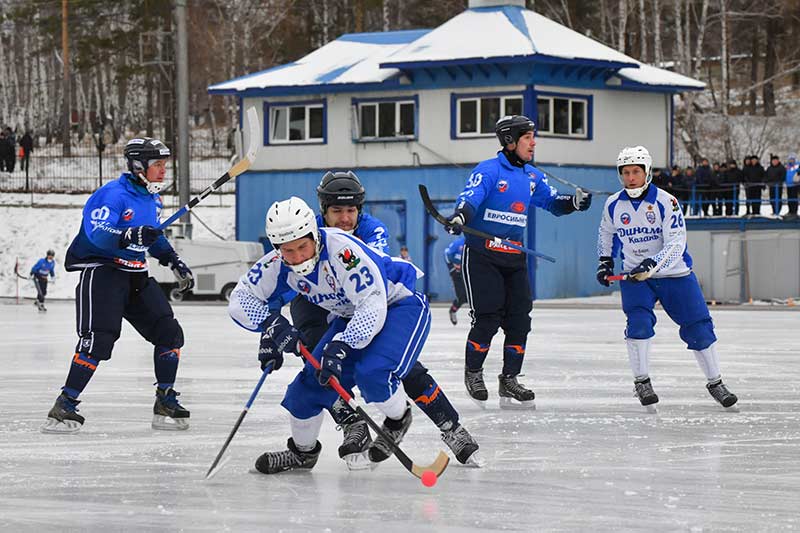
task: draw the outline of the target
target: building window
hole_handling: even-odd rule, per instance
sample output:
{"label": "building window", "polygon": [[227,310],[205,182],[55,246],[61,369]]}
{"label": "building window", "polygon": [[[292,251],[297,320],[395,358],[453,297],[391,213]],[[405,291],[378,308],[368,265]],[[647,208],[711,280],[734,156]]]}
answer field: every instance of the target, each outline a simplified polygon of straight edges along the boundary
{"label": "building window", "polygon": [[399,100],[397,101],[357,102],[358,131],[357,140],[385,140],[414,138],[416,134],[416,100]]}
{"label": "building window", "polygon": [[497,120],[506,115],[522,115],[523,99],[521,95],[503,95],[499,96],[460,97],[456,98],[456,111],[457,137],[474,137],[494,135]]}
{"label": "building window", "polygon": [[324,104],[319,103],[301,105],[283,104],[269,106],[269,144],[321,142],[325,142],[325,135]]}
{"label": "building window", "polygon": [[580,138],[589,138],[588,130],[590,106],[588,98],[576,98],[565,96],[539,96],[537,98],[537,111],[538,115],[537,126],[537,134],[547,136],[562,136]]}

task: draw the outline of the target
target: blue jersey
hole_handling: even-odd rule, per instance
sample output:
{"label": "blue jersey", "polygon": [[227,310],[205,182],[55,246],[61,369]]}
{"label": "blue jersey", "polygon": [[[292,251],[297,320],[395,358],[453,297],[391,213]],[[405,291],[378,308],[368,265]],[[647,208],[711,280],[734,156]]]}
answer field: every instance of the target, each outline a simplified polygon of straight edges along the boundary
{"label": "blue jersey", "polygon": [[132,244],[126,248],[119,248],[119,239],[124,230],[129,227],[148,226],[158,227],[162,206],[160,195],[148,193],[146,189],[135,182],[130,174],[124,172],[118,180],[110,182],[93,193],[84,205],[81,228],[68,249],[65,268],[69,271],[103,265],[110,265],[122,270],[131,271],[147,271],[145,252],[149,251],[154,257],[161,258],[174,251],[164,236],[160,236],[150,249]]}
{"label": "blue jersey", "polygon": [[[575,211],[564,208],[572,202],[557,202],[558,196],[555,188],[551,187],[543,173],[528,163],[522,167],[513,166],[502,152],[498,152],[497,157],[480,162],[473,170],[462,193],[457,197],[456,208],[471,212],[472,216],[466,225],[471,228],[521,244],[527,224],[527,217],[529,206],[539,207],[545,209],[558,216]],[[486,248],[493,251],[518,254],[518,251],[472,235],[466,235],[466,244],[473,248]]]}
{"label": "blue jersey", "polygon": [[[361,213],[358,218],[358,222],[356,227],[352,234],[370,247],[382,252],[387,253],[389,232],[385,225],[378,219],[366,213]],[[327,225],[322,215],[318,213],[317,218],[318,227],[326,227]]]}
{"label": "blue jersey", "polygon": [[46,277],[48,274],[52,277],[54,277],[55,261],[53,260],[47,260],[47,258],[40,258],[37,262],[32,268],[30,272],[31,276],[35,276]]}
{"label": "blue jersey", "polygon": [[799,167],[796,161],[792,160],[786,164],[786,174],[785,179],[787,186],[794,186],[798,185],[798,171]]}
{"label": "blue jersey", "polygon": [[450,269],[455,268],[460,269],[462,262],[463,249],[465,244],[465,237],[462,235],[450,243],[445,250],[444,254],[446,263]]}

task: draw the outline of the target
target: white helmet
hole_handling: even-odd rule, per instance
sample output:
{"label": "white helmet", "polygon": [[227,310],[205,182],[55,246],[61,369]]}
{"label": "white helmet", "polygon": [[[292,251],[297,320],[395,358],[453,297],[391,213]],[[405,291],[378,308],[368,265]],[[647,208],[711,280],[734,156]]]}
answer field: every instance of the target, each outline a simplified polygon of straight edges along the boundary
{"label": "white helmet", "polygon": [[632,198],[637,198],[641,196],[644,191],[648,187],[652,180],[651,170],[652,166],[652,158],[646,148],[642,146],[637,146],[633,147],[625,147],[619,154],[617,160],[618,178],[624,187],[625,183],[622,177],[622,170],[624,166],[633,165],[638,165],[643,167],[646,175],[645,183],[642,187],[630,189],[626,187],[625,192]]}
{"label": "white helmet", "polygon": [[310,234],[315,242],[315,256],[297,265],[291,265],[285,262],[297,275],[308,275],[313,271],[319,258],[320,246],[318,227],[315,214],[311,209],[302,199],[294,196],[287,200],[276,202],[269,208],[266,218],[266,235],[283,261],[279,245],[302,238]]}

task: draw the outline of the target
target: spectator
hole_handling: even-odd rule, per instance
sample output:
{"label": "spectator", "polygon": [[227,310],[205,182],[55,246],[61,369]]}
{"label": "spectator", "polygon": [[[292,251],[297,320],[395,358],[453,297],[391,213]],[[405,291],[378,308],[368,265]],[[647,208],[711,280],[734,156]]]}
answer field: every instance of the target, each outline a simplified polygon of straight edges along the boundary
{"label": "spectator", "polygon": [[780,212],[782,208],[782,192],[783,184],[786,178],[786,169],[779,159],[778,154],[771,154],[770,164],[765,173],[767,186],[769,190],[770,203],[775,216],[780,216]]}
{"label": "spectator", "polygon": [[705,216],[710,216],[712,209],[712,171],[708,158],[703,158],[700,165],[696,168],[696,197],[698,209],[698,214],[702,213]]}
{"label": "spectator", "polygon": [[16,155],[15,151],[16,145],[16,138],[11,128],[7,126],[4,132],[7,145],[3,152],[5,155],[5,168],[7,172],[13,172],[16,164]]}
{"label": "spectator", "polygon": [[411,262],[412,260],[410,257],[408,247],[404,245],[400,247],[400,258],[407,261]]}
{"label": "spectator", "polygon": [[751,216],[760,216],[761,196],[766,176],[763,166],[759,163],[759,159],[757,155],[750,155],[746,160],[746,165],[743,170],[747,207],[746,215]]}
{"label": "spectator", "polygon": [[681,191],[679,190],[683,184],[683,176],[680,169],[679,165],[673,165],[671,169],[671,174],[667,182],[665,190],[674,196],[680,201],[680,195]]}
{"label": "spectator", "polygon": [[698,215],[697,204],[694,197],[694,191],[696,183],[695,169],[691,166],[687,166],[684,171],[683,180],[683,191],[682,196],[679,201],[683,210],[684,215],[688,214],[690,204],[691,206],[691,215]]}
{"label": "spectator", "polygon": [[786,184],[788,211],[784,218],[788,220],[793,220],[798,218],[798,192],[800,192],[800,174],[798,174],[798,165],[796,155],[790,154],[787,160],[785,180]]}
{"label": "spectator", "polygon": [[19,143],[23,151],[23,155],[20,159],[21,171],[28,171],[29,165],[30,157],[33,151],[33,139],[29,131],[26,131],[22,138],[20,139]]}
{"label": "spectator", "polygon": [[[9,148],[9,144],[6,135],[5,131],[0,131],[0,172],[6,171],[6,161],[8,156],[7,153]],[[13,147],[11,147],[11,151],[13,155]]]}
{"label": "spectator", "polygon": [[713,216],[721,216],[723,212],[724,200],[724,193],[723,186],[725,178],[725,173],[727,169],[727,165],[724,161],[723,163],[715,162],[712,167],[711,187],[709,191],[709,198]]}
{"label": "spectator", "polygon": [[[738,168],[735,159],[730,159],[727,166],[722,185],[723,202],[725,205],[725,216],[733,216],[738,214],[739,206],[738,197],[739,199],[739,192],[738,188],[744,180],[744,175],[742,170]],[[749,166],[749,159],[745,159],[745,160]]]}
{"label": "spectator", "polygon": [[659,188],[666,191],[667,184],[669,177],[659,168],[654,168],[652,171],[652,183]]}

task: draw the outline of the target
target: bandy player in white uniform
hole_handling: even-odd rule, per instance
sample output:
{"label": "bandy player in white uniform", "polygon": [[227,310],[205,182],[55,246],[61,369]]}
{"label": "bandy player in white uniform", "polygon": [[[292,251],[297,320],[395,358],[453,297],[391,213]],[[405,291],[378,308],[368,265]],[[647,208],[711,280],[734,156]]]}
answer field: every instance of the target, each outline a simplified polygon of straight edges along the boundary
{"label": "bandy player in white uniform", "polygon": [[698,281],[691,269],[692,261],[687,249],[685,225],[681,207],[675,197],[651,184],[652,157],[644,146],[625,147],[616,159],[619,177],[624,189],[610,196],[605,204],[598,237],[599,266],[597,272],[598,283],[609,286],[608,276],[613,275],[614,257],[619,256],[628,275],[620,284],[623,308],[627,318],[625,334],[630,364],[634,377],[635,391],[642,405],[653,411],[658,400],[649,377],[649,358],[656,317],[653,311],[656,301],[660,301],[665,311],[679,326],[680,337],[693,352],[708,381],[706,386],[710,394],[725,408],[733,407],[738,398],[726,388],[721,379],[713,324]]}

